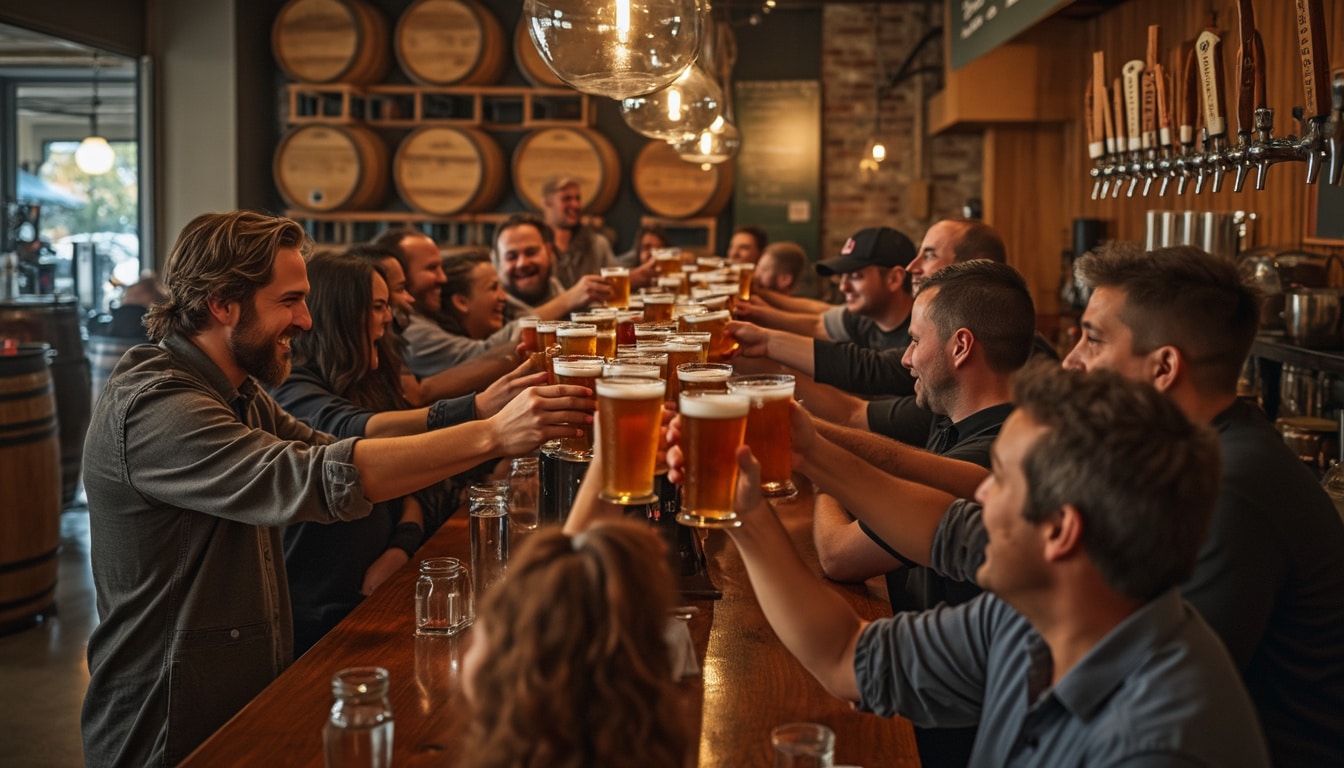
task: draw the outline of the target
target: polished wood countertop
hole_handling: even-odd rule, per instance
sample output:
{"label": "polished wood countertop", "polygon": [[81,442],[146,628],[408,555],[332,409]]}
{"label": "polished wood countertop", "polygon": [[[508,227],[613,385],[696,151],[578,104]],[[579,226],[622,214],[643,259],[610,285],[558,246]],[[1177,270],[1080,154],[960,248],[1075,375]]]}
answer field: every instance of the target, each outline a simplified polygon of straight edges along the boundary
{"label": "polished wood countertop", "polygon": [[[416,636],[413,629],[415,564],[422,557],[449,555],[466,558],[469,548],[465,514],[456,515],[424,545],[415,557],[188,758],[184,766],[251,765],[323,766],[322,729],[332,702],[330,679],[340,668],[375,664],[389,670],[395,728],[393,765],[451,765],[459,752],[466,729],[466,706],[460,694],[459,665],[471,632],[455,638]],[[764,619],[735,546],[724,533],[715,531],[703,537],[710,574],[724,598],[693,603],[700,609],[689,625],[703,673],[680,683],[691,724],[699,734],[698,765],[705,768],[773,765],[768,733],[776,725],[797,721],[821,722],[836,730],[836,765],[915,767],[919,764],[910,723],[901,719],[886,719],[853,711],[848,704],[829,695],[785,649]],[[800,499],[776,508],[807,563],[820,573],[810,531],[811,494],[804,493]],[[860,585],[833,585],[865,619],[889,614],[887,603]]]}

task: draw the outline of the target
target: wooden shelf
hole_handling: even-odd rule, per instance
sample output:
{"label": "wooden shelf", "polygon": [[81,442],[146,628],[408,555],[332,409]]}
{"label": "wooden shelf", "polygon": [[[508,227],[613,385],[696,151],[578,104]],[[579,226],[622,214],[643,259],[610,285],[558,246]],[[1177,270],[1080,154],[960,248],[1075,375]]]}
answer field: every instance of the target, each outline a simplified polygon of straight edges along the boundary
{"label": "wooden shelf", "polygon": [[292,125],[312,123],[360,123],[374,127],[413,128],[431,125],[449,125],[499,131],[520,131],[559,126],[590,127],[595,123],[595,106],[588,95],[569,89],[498,86],[464,87],[432,87],[413,85],[369,85],[291,83],[287,86],[288,100],[287,122]]}
{"label": "wooden shelf", "polygon": [[933,135],[951,130],[977,130],[999,124],[1062,122],[1077,117],[1070,110],[1082,97],[1067,101],[1068,94],[1058,89],[1053,72],[1070,63],[1062,60],[1062,48],[1036,44],[1005,44],[956,71],[945,71],[945,88],[928,100],[929,133]]}

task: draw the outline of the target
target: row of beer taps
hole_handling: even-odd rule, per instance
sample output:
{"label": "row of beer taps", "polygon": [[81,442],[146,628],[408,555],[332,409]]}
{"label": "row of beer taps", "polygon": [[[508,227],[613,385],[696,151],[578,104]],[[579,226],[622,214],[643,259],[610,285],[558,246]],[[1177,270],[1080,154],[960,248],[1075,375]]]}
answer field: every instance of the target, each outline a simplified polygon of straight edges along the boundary
{"label": "row of beer taps", "polygon": [[1174,179],[1177,194],[1184,194],[1191,180],[1198,195],[1207,183],[1216,194],[1230,172],[1234,191],[1241,192],[1250,173],[1254,171],[1254,189],[1264,190],[1267,171],[1274,164],[1290,161],[1306,162],[1306,183],[1316,184],[1324,167],[1329,184],[1339,185],[1344,177],[1344,68],[1330,73],[1322,0],[1296,0],[1295,19],[1303,70],[1305,107],[1295,107],[1292,114],[1301,127],[1301,135],[1273,136],[1275,112],[1266,106],[1264,46],[1255,26],[1252,0],[1239,0],[1236,141],[1229,139],[1226,119],[1221,37],[1213,28],[1204,29],[1196,40],[1182,43],[1176,61],[1184,66],[1178,92],[1159,59],[1160,28],[1149,26],[1146,60],[1130,60],[1122,66],[1122,76],[1107,87],[1104,52],[1094,52],[1092,77],[1085,94],[1088,149],[1092,161],[1093,199],[1134,195],[1140,184],[1145,198],[1158,181],[1158,194],[1164,196]]}

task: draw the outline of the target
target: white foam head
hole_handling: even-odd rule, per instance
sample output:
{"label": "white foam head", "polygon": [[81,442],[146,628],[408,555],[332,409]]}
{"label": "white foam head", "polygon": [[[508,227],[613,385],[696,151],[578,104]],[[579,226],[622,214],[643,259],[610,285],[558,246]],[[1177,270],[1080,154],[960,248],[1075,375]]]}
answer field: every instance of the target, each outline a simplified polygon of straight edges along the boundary
{"label": "white foam head", "polygon": [[597,329],[595,325],[585,324],[577,324],[557,328],[557,338],[564,337],[585,337],[597,335]]}
{"label": "white foam head", "polygon": [[740,418],[748,415],[750,408],[750,399],[742,395],[718,392],[693,392],[680,394],[679,412],[688,418],[716,419]]}
{"label": "white foam head", "polygon": [[572,360],[563,360],[556,358],[553,362],[553,370],[556,376],[561,376],[575,378],[596,378],[603,375],[604,361],[600,358]]}
{"label": "white foam head", "polygon": [[684,381],[704,382],[715,381],[724,381],[731,377],[734,371],[731,366],[719,367],[712,364],[703,365],[697,364],[685,364],[678,367],[677,373],[679,380]]}
{"label": "white foam head", "polygon": [[727,309],[699,314],[688,315],[683,318],[688,323],[694,324],[724,321],[731,319],[731,314]]}
{"label": "white foam head", "polygon": [[779,400],[793,397],[795,384],[794,376],[767,374],[746,376],[729,379],[728,384],[729,390],[763,400]]}
{"label": "white foam head", "polygon": [[666,383],[661,379],[653,379],[624,376],[598,379],[596,383],[596,394],[603,398],[642,400],[661,399],[665,395]]}

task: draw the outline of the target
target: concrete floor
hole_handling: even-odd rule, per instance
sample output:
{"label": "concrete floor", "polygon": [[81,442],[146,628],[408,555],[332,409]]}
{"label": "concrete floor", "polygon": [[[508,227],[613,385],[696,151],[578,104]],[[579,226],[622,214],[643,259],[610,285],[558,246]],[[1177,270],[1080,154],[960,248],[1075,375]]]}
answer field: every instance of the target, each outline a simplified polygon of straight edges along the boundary
{"label": "concrete floor", "polygon": [[94,592],[90,566],[88,512],[84,506],[72,506],[62,513],[56,615],[45,618],[35,627],[0,637],[0,723],[0,765],[30,768],[76,768],[83,765],[79,723],[81,705],[89,678],[85,653],[89,635],[97,622]]}

